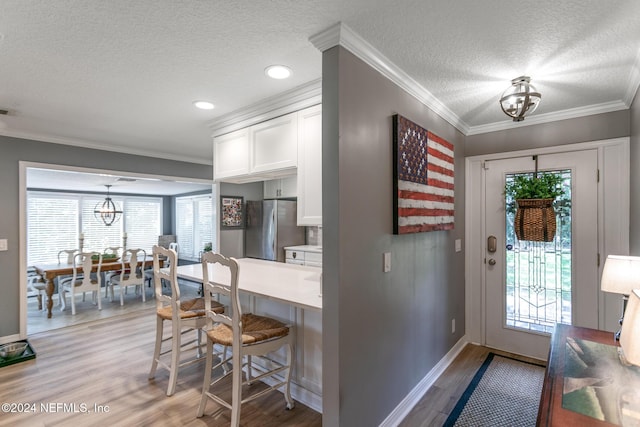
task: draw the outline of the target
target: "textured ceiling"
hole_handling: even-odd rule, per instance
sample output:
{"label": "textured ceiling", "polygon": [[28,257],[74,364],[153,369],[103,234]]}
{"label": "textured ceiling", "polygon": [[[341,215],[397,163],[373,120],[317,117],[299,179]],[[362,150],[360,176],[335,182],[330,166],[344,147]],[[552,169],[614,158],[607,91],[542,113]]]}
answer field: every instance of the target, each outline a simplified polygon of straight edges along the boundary
{"label": "textured ceiling", "polygon": [[[535,1],[469,0],[448,1],[434,0],[274,0],[267,2],[251,0],[228,1],[202,0],[0,0],[0,109],[8,109],[10,114],[0,117],[0,134],[135,153],[154,153],[158,156],[211,164],[211,123],[219,118],[321,77],[321,55],[308,38],[341,21],[454,113],[467,133],[510,121],[500,110],[497,100],[512,79],[526,73],[543,96],[535,116],[552,117],[566,111],[610,111],[628,107],[637,87],[640,40],[640,2],[636,0]],[[263,68],[278,62],[292,67],[293,77],[282,82],[265,78]],[[209,112],[195,109],[191,102],[199,98],[213,101],[217,107]]]}

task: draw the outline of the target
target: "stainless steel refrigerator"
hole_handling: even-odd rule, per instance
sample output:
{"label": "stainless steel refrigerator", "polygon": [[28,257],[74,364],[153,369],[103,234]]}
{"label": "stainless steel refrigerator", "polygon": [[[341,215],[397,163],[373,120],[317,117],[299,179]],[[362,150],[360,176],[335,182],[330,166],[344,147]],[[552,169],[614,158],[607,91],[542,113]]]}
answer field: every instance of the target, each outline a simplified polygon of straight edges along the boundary
{"label": "stainless steel refrigerator", "polygon": [[295,201],[285,200],[265,200],[261,201],[246,201],[245,257],[285,262],[285,246],[305,245],[305,228],[297,225],[297,207]]}

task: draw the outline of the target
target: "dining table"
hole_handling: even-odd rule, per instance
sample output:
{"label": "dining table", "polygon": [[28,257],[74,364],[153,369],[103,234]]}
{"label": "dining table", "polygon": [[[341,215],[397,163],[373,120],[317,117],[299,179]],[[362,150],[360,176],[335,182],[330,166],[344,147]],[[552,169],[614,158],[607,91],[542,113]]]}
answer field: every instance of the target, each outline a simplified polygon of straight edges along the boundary
{"label": "dining table", "polygon": [[[52,297],[55,291],[55,277],[73,275],[73,263],[57,263],[35,263],[33,266],[39,275],[42,277],[46,284],[45,289],[47,297],[47,319],[52,317],[53,298]],[[121,270],[123,265],[119,259],[118,261],[104,262],[100,265],[100,272],[113,271]],[[143,263],[143,269],[152,267],[153,263],[153,256],[147,256]],[[94,271],[97,271],[98,263],[94,263]],[[162,268],[164,260],[160,259],[160,265]]]}

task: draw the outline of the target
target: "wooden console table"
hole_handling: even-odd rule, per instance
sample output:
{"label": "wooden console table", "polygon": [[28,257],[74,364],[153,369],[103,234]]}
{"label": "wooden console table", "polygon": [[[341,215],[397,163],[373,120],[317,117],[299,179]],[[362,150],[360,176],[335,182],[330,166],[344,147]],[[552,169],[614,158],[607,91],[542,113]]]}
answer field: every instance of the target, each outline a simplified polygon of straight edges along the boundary
{"label": "wooden console table", "polygon": [[[622,393],[633,394],[637,397],[637,392],[640,388],[640,367],[623,367],[617,353],[618,345],[611,332],[558,324],[554,330],[539,408],[537,426],[606,426],[619,425],[618,398]],[[629,408],[623,412],[625,417],[630,416],[635,423],[635,416],[640,416],[640,401],[633,400]],[[608,422],[579,412],[599,412]],[[576,394],[583,396],[589,395],[591,399],[576,398]]]}

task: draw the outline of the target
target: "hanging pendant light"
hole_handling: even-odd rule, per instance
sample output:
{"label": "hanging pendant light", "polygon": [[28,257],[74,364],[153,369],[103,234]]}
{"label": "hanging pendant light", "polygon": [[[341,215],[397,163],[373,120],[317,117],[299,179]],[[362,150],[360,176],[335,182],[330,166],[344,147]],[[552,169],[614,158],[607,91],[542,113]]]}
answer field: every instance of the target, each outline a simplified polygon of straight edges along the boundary
{"label": "hanging pendant light", "polygon": [[107,188],[107,195],[104,201],[96,205],[94,209],[94,216],[98,219],[103,221],[106,226],[110,226],[114,223],[118,221],[123,213],[123,211],[118,209],[113,201],[110,196],[110,189],[111,185],[105,185]]}
{"label": "hanging pendant light", "polygon": [[504,113],[513,118],[515,122],[523,121],[525,117],[533,113],[538,106],[541,98],[541,93],[537,92],[535,87],[530,84],[530,77],[526,76],[522,76],[512,80],[512,85],[503,94],[499,102]]}

